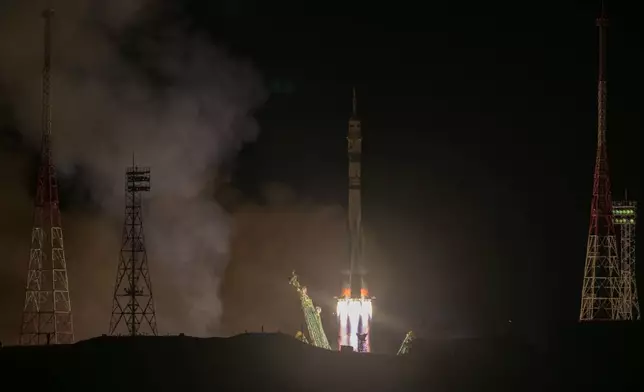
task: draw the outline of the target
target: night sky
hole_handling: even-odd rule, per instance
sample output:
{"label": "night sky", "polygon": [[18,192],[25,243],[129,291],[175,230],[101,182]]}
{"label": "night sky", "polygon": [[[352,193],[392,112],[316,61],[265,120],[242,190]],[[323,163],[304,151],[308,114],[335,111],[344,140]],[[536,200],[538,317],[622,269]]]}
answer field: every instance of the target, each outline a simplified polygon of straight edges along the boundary
{"label": "night sky", "polygon": [[[235,195],[221,202],[233,218],[232,256],[222,286],[223,318],[229,333],[260,329],[260,325],[293,333],[303,319],[294,290],[287,285],[287,275],[295,267],[316,303],[321,304],[329,341],[334,342],[332,296],[340,294],[341,270],[349,266],[343,214],[348,194],[346,136],[351,107],[351,88],[356,87],[363,132],[363,220],[366,227],[370,293],[376,296],[373,344],[376,351],[394,351],[409,328],[421,336],[483,335],[506,330],[511,319],[513,329],[535,336],[557,324],[577,321],[586,244],[596,140],[597,18],[600,2],[561,3],[419,2],[372,3],[215,1],[186,0],[180,3],[189,29],[204,30],[235,57],[247,59],[260,71],[271,94],[256,114],[260,127],[259,137],[225,165]],[[625,3],[607,5],[611,24],[608,45],[608,146],[614,199],[621,199],[626,187],[630,197],[641,202],[640,157],[644,79],[644,35],[637,13]]]}
{"label": "night sky", "polygon": [[[284,181],[302,194],[321,203],[346,203],[346,178],[345,139],[352,84],[358,89],[358,111],[363,121],[364,219],[382,251],[382,265],[371,265],[372,292],[378,297],[376,313],[394,314],[425,333],[479,334],[502,330],[511,318],[514,327],[533,334],[551,325],[577,319],[584,262],[596,138],[597,4],[503,4],[451,2],[446,6],[397,3],[376,11],[355,5],[342,7],[341,16],[313,16],[333,10],[248,6],[247,13],[220,19],[217,30],[232,47],[254,58],[271,81],[291,83],[290,91],[273,94],[260,115],[263,130],[257,143],[242,151],[235,179],[248,192],[260,181]],[[609,31],[609,153],[615,198],[620,200],[626,187],[631,198],[641,199],[638,150],[641,140],[642,37],[640,23],[626,6],[608,4],[612,25]]]}

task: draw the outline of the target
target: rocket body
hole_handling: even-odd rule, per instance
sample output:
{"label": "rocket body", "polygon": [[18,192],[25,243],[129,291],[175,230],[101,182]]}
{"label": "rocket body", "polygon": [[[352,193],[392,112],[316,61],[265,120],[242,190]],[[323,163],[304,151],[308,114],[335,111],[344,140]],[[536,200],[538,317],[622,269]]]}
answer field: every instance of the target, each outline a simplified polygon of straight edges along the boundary
{"label": "rocket body", "polygon": [[348,224],[350,240],[350,264],[349,287],[351,296],[358,296],[365,289],[364,282],[362,261],[363,245],[362,220],[361,197],[361,165],[362,145],[361,122],[354,113],[349,122],[349,127],[347,139],[348,145],[348,155],[349,163],[348,168],[349,190],[348,213]]}
{"label": "rocket body", "polygon": [[364,280],[363,251],[362,214],[361,203],[361,167],[362,141],[361,122],[357,115],[356,108],[356,98],[354,89],[353,104],[353,112],[349,122],[349,126],[347,138],[348,146],[348,186],[349,190],[348,211],[348,218],[350,269],[348,282],[345,282],[342,295],[338,300],[336,313],[338,317],[338,348],[345,346],[351,346],[355,352],[370,352],[370,331],[372,315],[372,303]]}

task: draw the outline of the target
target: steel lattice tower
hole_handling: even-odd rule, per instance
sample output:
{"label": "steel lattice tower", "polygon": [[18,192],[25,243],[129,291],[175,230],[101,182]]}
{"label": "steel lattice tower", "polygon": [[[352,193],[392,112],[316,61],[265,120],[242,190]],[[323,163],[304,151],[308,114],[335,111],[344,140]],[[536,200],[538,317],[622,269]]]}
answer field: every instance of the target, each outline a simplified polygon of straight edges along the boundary
{"label": "steel lattice tower", "polygon": [[299,295],[301,302],[301,306],[304,313],[305,319],[312,344],[319,348],[330,349],[330,345],[327,337],[324,331],[320,314],[322,308],[314,306],[313,302],[307,293],[307,288],[301,285],[294,270],[288,283],[295,287]]}
{"label": "steel lattice tower", "polygon": [[56,172],[51,152],[51,107],[50,103],[51,89],[51,28],[54,9],[48,8],[42,14],[45,22],[44,37],[44,64],[42,72],[42,133],[40,163],[37,178],[37,186],[34,206],[33,225],[31,237],[31,246],[28,271],[25,290],[25,296],[19,344],[28,345],[74,343],[73,321],[65,256]]}
{"label": "steel lattice tower", "polygon": [[617,201],[613,203],[613,209],[614,221],[619,230],[621,266],[622,266],[625,313],[627,319],[640,319],[640,312],[635,272],[636,249],[635,245],[637,216],[637,201]]}
{"label": "steel lattice tower", "polygon": [[126,177],[126,190],[125,221],[122,236],[122,244],[113,298],[113,304],[109,330],[110,335],[157,335],[157,326],[151,281],[144,239],[141,202],[141,192],[148,192],[150,188],[150,169],[134,166],[127,168]]}
{"label": "steel lattice tower", "polygon": [[598,103],[598,122],[596,159],[594,172],[593,193],[591,205],[591,215],[584,274],[579,321],[595,320],[621,320],[629,318],[625,311],[622,274],[618,257],[615,230],[612,212],[611,190],[606,143],[606,101],[607,97],[606,80],[606,31],[609,24],[603,6],[601,16],[596,20],[599,28],[599,70],[597,99]]}

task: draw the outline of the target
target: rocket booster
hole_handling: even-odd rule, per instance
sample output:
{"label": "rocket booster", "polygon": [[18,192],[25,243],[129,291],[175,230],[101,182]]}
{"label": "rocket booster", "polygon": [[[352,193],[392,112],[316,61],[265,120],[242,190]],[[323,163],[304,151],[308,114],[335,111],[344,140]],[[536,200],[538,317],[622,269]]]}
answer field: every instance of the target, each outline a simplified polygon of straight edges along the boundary
{"label": "rocket booster", "polygon": [[362,145],[361,122],[357,115],[357,103],[355,89],[354,87],[353,94],[353,111],[350,119],[347,139],[348,143],[348,155],[349,165],[348,170],[349,184],[348,221],[350,240],[350,269],[348,287],[344,287],[344,297],[357,296],[363,297],[367,295],[364,279],[364,273],[362,263],[363,242],[361,204],[361,161]]}

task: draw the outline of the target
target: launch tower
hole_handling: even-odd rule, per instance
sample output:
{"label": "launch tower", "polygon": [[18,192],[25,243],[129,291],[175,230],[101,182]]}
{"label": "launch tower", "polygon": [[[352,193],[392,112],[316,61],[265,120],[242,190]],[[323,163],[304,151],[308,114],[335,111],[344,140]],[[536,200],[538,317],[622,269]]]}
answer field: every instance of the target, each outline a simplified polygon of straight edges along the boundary
{"label": "launch tower", "polygon": [[157,328],[151,281],[144,238],[143,229],[141,201],[141,192],[148,192],[150,188],[150,169],[134,165],[126,171],[126,194],[125,221],[122,236],[122,244],[119,263],[113,297],[113,303],[109,331],[110,335],[157,335]]}
{"label": "launch tower", "polygon": [[[305,318],[311,342],[314,346],[330,350],[331,348],[326,335],[324,331],[320,314],[322,308],[314,306],[313,302],[308,295],[306,286],[301,285],[294,270],[288,283],[295,287],[300,297],[301,305]],[[302,334],[300,340],[306,341],[306,337]]]}
{"label": "launch tower", "polygon": [[635,259],[636,254],[635,247],[637,215],[637,201],[623,200],[625,201],[615,201],[613,204],[613,213],[615,225],[617,226],[620,243],[620,253],[623,278],[623,290],[625,310],[625,314],[631,319],[640,320],[640,313],[635,272]]}
{"label": "launch tower", "polygon": [[51,146],[51,107],[50,103],[51,87],[50,81],[51,63],[51,27],[54,10],[48,7],[43,13],[45,23],[44,36],[44,64],[42,72],[42,128],[40,162],[38,173],[31,238],[31,246],[19,344],[24,345],[61,344],[74,342],[74,331],[63,237],[56,171],[53,161]]}
{"label": "launch tower", "polygon": [[349,122],[348,137],[347,135],[349,166],[348,170],[349,178],[348,223],[350,242],[350,267],[348,279],[343,287],[342,296],[337,299],[338,333],[338,343],[339,349],[343,346],[351,346],[355,352],[371,352],[370,338],[372,315],[372,302],[364,278],[362,217],[361,200],[361,161],[362,145],[361,122],[357,115],[357,102],[355,88],[353,94],[353,110]]}
{"label": "launch tower", "polygon": [[597,101],[598,113],[597,144],[591,207],[591,215],[587,247],[579,320],[583,321],[598,320],[617,320],[632,319],[632,314],[627,313],[623,285],[623,277],[617,249],[616,238],[613,216],[613,211],[606,142],[606,102],[607,98],[606,79],[606,31],[609,23],[603,6],[601,16],[596,20],[599,28],[599,67]]}

